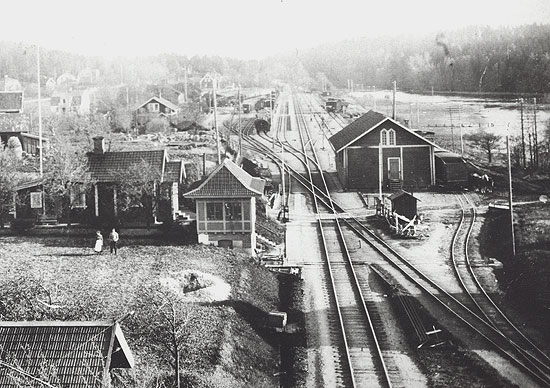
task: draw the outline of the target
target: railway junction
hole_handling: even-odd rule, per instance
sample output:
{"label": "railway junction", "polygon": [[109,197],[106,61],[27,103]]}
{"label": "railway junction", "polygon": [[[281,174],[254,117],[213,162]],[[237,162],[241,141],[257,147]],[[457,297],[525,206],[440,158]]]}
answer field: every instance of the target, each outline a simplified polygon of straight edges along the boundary
{"label": "railway junction", "polygon": [[[523,327],[513,311],[503,312],[499,304],[500,296],[492,267],[479,255],[476,237],[487,208],[479,194],[414,192],[423,221],[419,225],[416,239],[392,239],[384,222],[375,221],[377,192],[345,191],[338,176],[333,149],[327,140],[347,124],[337,114],[324,112],[318,98],[311,94],[296,94],[288,90],[280,94],[275,106],[272,127],[268,133],[253,133],[253,119],[243,127],[245,150],[261,158],[272,170],[274,177],[278,174],[281,188],[273,210],[288,208],[284,266],[299,267],[305,284],[308,387],[426,387],[429,383],[415,358],[419,349],[435,349],[452,344],[473,353],[496,371],[494,383],[499,386],[550,386],[550,360],[537,332]],[[449,386],[457,382],[441,380],[439,386]]]}

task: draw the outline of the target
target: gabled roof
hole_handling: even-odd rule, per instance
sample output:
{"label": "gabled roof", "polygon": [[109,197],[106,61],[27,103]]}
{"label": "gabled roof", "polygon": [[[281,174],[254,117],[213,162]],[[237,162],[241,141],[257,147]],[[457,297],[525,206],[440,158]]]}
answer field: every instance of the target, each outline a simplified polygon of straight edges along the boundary
{"label": "gabled roof", "polygon": [[179,110],[179,108],[177,105],[166,99],[161,97],[155,96],[156,97],[152,97],[144,103],[140,105],[135,109],[137,109],[141,108],[145,106],[149,103],[153,101],[155,101],[173,110]]}
{"label": "gabled roof", "polygon": [[413,131],[407,128],[398,122],[380,113],[370,110],[329,138],[329,142],[333,145],[335,152],[339,152],[343,149],[367,134],[384,122],[389,121],[397,125],[406,131],[425,142],[435,147],[438,147],[436,145]]}
{"label": "gabled roof", "polygon": [[170,161],[166,163],[165,171],[163,181],[168,182],[176,182],[181,183],[185,174],[184,169],[184,164],[182,160],[177,161]]}
{"label": "gabled roof", "polygon": [[92,152],[88,153],[88,165],[91,178],[100,182],[113,182],[116,178],[116,171],[125,171],[133,165],[144,161],[148,163],[154,168],[158,169],[161,174],[161,181],[165,168],[165,162],[167,158],[165,150],[139,150],[137,151],[122,151],[98,153]]}
{"label": "gabled roof", "polygon": [[405,196],[409,196],[413,198],[418,201],[420,201],[420,200],[410,193],[400,189],[400,190],[397,191],[393,193],[387,197],[390,201],[392,201],[398,198]]}
{"label": "gabled roof", "polygon": [[253,177],[229,159],[226,159],[212,171],[209,176],[205,179],[195,188],[183,195],[190,198],[207,198],[211,197],[215,198],[234,197],[248,197],[252,196],[263,195],[265,183],[263,179]]}
{"label": "gabled roof", "polygon": [[43,184],[44,180],[41,178],[37,179],[35,179],[21,183],[18,184],[15,188],[16,191],[24,190],[27,189],[41,186]]}
{"label": "gabled roof", "polygon": [[23,105],[23,92],[19,91],[15,92],[6,91],[2,91],[0,94],[0,113],[18,113],[22,111]]}
{"label": "gabled roof", "polygon": [[55,376],[50,382],[53,386],[75,388],[102,387],[107,365],[111,368],[133,368],[134,359],[118,323],[105,322],[24,321],[26,322],[0,322],[0,386],[6,388],[23,386],[36,387],[43,386],[29,376],[37,378],[44,378],[43,371],[50,369]]}

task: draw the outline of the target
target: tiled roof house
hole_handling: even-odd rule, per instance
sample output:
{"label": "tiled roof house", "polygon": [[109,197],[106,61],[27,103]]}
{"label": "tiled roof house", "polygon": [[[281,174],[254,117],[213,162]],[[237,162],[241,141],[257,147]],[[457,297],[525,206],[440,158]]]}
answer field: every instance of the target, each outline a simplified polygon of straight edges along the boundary
{"label": "tiled roof house", "polygon": [[[110,151],[105,151],[104,141],[103,137],[96,137],[94,140],[94,151],[88,154],[88,167],[92,180],[96,182],[94,188],[95,215],[99,217],[102,213],[116,216],[118,212],[116,206],[116,192],[117,174],[122,171],[126,171],[135,165],[141,162],[146,162],[159,173],[158,182],[160,184],[166,183],[171,185],[171,191],[169,194],[172,199],[172,217],[175,217],[175,213],[179,207],[177,200],[178,196],[173,194],[177,187],[182,182],[184,174],[182,161],[169,161],[168,155],[165,149],[148,150]],[[107,202],[111,204],[109,209],[99,205],[106,202],[101,200],[102,194],[106,196],[106,191],[109,191],[109,196],[113,196]],[[104,190],[109,187],[110,185],[110,189]]]}
{"label": "tiled roof house", "polygon": [[195,199],[197,219],[197,231],[200,244],[201,243],[242,249],[252,254],[256,245],[256,233],[255,229],[256,213],[256,198],[263,195],[265,183],[263,179],[253,177],[230,160],[226,159],[215,168],[210,174],[193,189],[183,195],[188,198]]}
{"label": "tiled roof house", "polygon": [[47,381],[50,386],[68,388],[102,388],[110,385],[110,370],[116,368],[133,368],[134,359],[118,323],[103,322],[24,321],[26,322],[0,322],[0,386],[4,388],[31,387],[47,387],[41,381]]}

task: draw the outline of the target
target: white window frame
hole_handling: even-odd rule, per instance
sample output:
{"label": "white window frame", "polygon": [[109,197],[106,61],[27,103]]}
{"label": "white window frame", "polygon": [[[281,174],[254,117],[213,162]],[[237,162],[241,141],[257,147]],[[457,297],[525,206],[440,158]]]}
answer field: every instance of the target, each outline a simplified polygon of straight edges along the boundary
{"label": "white window frame", "polygon": [[396,133],[394,129],[389,129],[386,134],[387,138],[387,145],[394,146],[396,145]]}
{"label": "white window frame", "polygon": [[380,142],[382,146],[384,146],[388,145],[387,138],[387,131],[386,129],[382,129],[380,132]]}
{"label": "white window frame", "polygon": [[160,111],[160,107],[159,103],[154,103],[152,102],[148,104],[148,108],[150,112],[158,112]]}

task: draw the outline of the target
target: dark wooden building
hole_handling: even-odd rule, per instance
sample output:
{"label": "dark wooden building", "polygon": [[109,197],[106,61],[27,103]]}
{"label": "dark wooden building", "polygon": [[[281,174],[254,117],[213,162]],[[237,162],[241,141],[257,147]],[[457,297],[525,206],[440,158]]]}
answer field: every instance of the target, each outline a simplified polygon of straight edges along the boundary
{"label": "dark wooden building", "polygon": [[336,166],[339,178],[346,189],[378,190],[380,179],[385,190],[395,191],[399,189],[408,188],[415,190],[427,188],[435,184],[434,150],[437,146],[396,121],[379,113],[371,110],[332,136],[329,140],[335,152]]}
{"label": "dark wooden building", "polygon": [[153,97],[140,105],[139,105],[135,111],[135,120],[137,125],[144,125],[152,119],[156,117],[164,117],[170,121],[173,121],[180,109],[177,105],[166,99],[161,97]]}
{"label": "dark wooden building", "polygon": [[46,386],[38,381],[48,381],[57,387],[88,388],[100,388],[109,387],[111,382],[111,370],[118,368],[134,368],[134,359],[118,323],[108,322],[27,321],[23,322],[0,322],[0,386],[6,388]]}
{"label": "dark wooden building", "polygon": [[[159,205],[153,214],[146,214],[144,208],[135,208],[144,214],[134,214],[135,218],[143,218],[147,221],[154,216],[159,221],[166,221],[175,219],[176,214],[179,209],[179,186],[182,182],[184,177],[184,166],[182,161],[170,161],[166,149],[140,150],[116,151],[106,151],[103,137],[95,137],[94,142],[94,150],[88,154],[88,166],[91,177],[95,183],[91,202],[87,201],[92,208],[95,216],[106,220],[115,219],[120,216],[118,211],[117,198],[120,193],[117,185],[120,174],[138,164],[144,162],[150,166],[151,172],[158,173],[157,181],[151,183],[157,187],[154,191],[155,199]],[[132,214],[126,214],[127,218],[133,218]]]}
{"label": "dark wooden building", "polygon": [[464,187],[468,184],[469,170],[467,163],[460,155],[449,152],[435,152],[436,184],[450,188],[457,188]]}
{"label": "dark wooden building", "polygon": [[225,159],[223,163],[216,167],[205,179],[198,183],[197,187],[183,195],[187,198],[194,199],[196,204],[198,242],[200,243],[241,249],[253,255],[256,244],[256,232],[255,228],[256,216],[256,198],[263,195],[265,180],[253,177],[229,159]]}
{"label": "dark wooden building", "polygon": [[[38,155],[40,147],[39,148],[40,142],[39,136],[19,131],[0,131],[0,140],[4,146],[6,146],[10,137],[16,137],[20,142],[22,147],[22,151],[32,155]],[[43,149],[48,148],[49,143],[49,139],[43,137],[42,139]]]}
{"label": "dark wooden building", "polygon": [[391,194],[388,199],[391,203],[391,211],[394,212],[411,220],[417,215],[417,202],[420,200],[409,193],[403,190],[399,190],[396,192]]}

